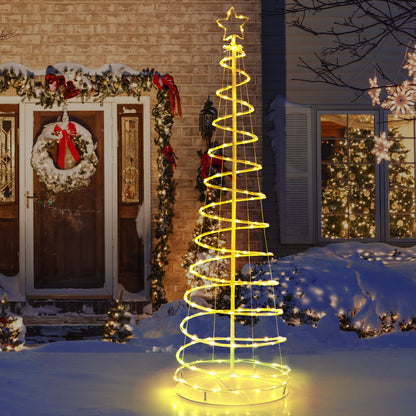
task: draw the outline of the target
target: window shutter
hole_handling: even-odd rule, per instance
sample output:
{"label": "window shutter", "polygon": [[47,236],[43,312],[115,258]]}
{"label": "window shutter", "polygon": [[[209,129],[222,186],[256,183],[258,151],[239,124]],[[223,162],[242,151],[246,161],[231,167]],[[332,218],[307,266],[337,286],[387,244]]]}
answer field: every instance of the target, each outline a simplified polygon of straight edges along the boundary
{"label": "window shutter", "polygon": [[273,146],[276,153],[277,175],[276,182],[279,210],[281,244],[307,244],[313,242],[313,203],[312,134],[311,107],[296,105],[280,99],[271,104],[275,115],[273,119],[274,123]]}

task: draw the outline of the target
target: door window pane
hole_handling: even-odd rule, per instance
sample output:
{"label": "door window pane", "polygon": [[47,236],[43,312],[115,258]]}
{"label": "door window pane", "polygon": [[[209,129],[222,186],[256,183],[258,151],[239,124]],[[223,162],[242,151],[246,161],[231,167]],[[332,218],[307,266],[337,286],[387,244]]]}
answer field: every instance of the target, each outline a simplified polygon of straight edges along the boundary
{"label": "door window pane", "polygon": [[126,203],[138,203],[140,198],[140,179],[139,175],[140,167],[140,142],[139,138],[140,132],[139,118],[136,116],[122,115],[121,118],[121,196],[121,202]]}
{"label": "door window pane", "polygon": [[15,117],[0,117],[0,203],[14,203],[16,200],[16,167],[15,134]]}

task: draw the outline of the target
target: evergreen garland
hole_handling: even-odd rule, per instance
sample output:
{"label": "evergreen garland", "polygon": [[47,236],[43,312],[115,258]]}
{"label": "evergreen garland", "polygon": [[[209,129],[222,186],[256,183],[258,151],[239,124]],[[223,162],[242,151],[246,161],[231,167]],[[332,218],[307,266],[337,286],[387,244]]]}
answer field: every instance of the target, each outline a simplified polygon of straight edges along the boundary
{"label": "evergreen garland", "polygon": [[[83,102],[91,100],[102,104],[106,98],[113,97],[124,94],[140,99],[142,91],[150,91],[154,86],[153,81],[153,77],[156,73],[154,69],[147,69],[142,71],[138,74],[129,74],[115,75],[110,71],[100,74],[95,74],[83,73],[81,69],[75,71],[71,70],[64,71],[64,75],[70,75],[73,79],[79,92],[77,96],[79,96]],[[7,91],[10,88],[14,88],[17,95],[28,101],[35,100],[44,108],[51,108],[55,105],[60,106],[66,102],[66,92],[64,86],[61,86],[54,91],[50,90],[43,82],[36,80],[33,74],[25,75],[10,68],[0,72],[0,93]]]}
{"label": "evergreen garland", "polygon": [[[201,160],[201,163],[197,172],[196,186],[195,187],[198,191],[198,200],[202,203],[208,204],[214,202],[220,198],[221,194],[221,190],[211,188],[207,188],[204,182],[204,176],[210,176],[220,172],[223,168],[221,163],[212,163],[212,158],[208,157],[207,150],[204,154],[200,149],[196,152]],[[216,178],[210,182],[216,185],[221,185],[221,178]],[[216,141],[211,147],[215,147],[219,145]],[[208,167],[206,170],[204,167],[205,163],[208,163]],[[214,154],[220,154],[218,151]]]}
{"label": "evergreen garland", "polygon": [[158,134],[158,138],[155,139],[155,143],[159,148],[157,162],[159,177],[159,182],[157,190],[159,198],[159,203],[158,212],[155,218],[156,227],[155,232],[155,237],[159,240],[153,252],[151,261],[152,271],[150,278],[153,298],[153,308],[157,309],[163,304],[167,302],[165,290],[163,284],[165,273],[165,267],[168,263],[169,247],[167,243],[169,235],[172,233],[173,227],[172,223],[175,198],[176,183],[173,178],[175,165],[175,158],[174,154],[170,155],[166,149],[170,149],[170,142],[171,130],[173,122],[173,116],[170,111],[169,94],[167,90],[161,90],[157,92],[158,104],[153,110],[153,115],[155,118],[155,130]]}
{"label": "evergreen garland", "polygon": [[[199,235],[211,231],[216,231],[221,229],[221,225],[218,221],[208,217],[200,216],[197,222],[192,235],[192,239],[189,243],[187,252],[184,256],[181,266],[186,270],[188,285],[192,287],[201,286],[204,282],[196,279],[189,271],[190,266],[199,260],[217,256],[215,252],[199,246],[195,243],[194,239]],[[197,174],[197,179],[195,188],[198,190],[198,200],[206,205],[219,200],[222,191],[206,187],[203,181],[205,176],[210,176],[219,172],[224,168],[219,164],[213,164],[210,157],[208,161],[208,168],[204,173],[204,160],[207,156],[207,152],[204,153],[199,149],[198,154],[201,160],[201,164],[198,169]],[[228,265],[229,261],[224,261],[211,262],[206,265],[202,274],[209,276],[214,276],[219,274],[225,279],[229,277]],[[202,242],[215,247],[223,247],[226,242],[219,233],[214,233],[202,239]],[[203,293],[199,290],[198,294],[206,298],[211,298],[217,295],[217,293]],[[207,209],[206,214],[214,214],[214,209]],[[221,185],[221,178],[211,182]],[[219,144],[215,143],[211,147],[215,147]]]}

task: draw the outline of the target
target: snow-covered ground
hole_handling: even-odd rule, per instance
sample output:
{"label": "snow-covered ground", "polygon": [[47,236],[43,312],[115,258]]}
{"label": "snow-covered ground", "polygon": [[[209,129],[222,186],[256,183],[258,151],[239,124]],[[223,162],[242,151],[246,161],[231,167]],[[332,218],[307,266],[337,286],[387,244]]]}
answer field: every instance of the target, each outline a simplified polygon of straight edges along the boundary
{"label": "snow-covered ground", "polygon": [[[282,347],[282,360],[292,368],[289,393],[286,399],[269,405],[230,408],[199,405],[184,402],[175,395],[173,376],[176,366],[175,351],[184,341],[179,329],[179,321],[188,313],[186,305],[181,301],[175,301],[163,306],[151,317],[141,320],[135,332],[136,337],[125,345],[94,341],[58,342],[10,353],[0,353],[0,416],[159,416],[178,415],[328,416],[416,416],[416,331],[400,331],[412,327],[416,313],[416,248],[398,249],[387,245],[347,243],[312,249],[272,264],[273,274],[279,274],[283,289],[294,293],[293,288],[300,288],[291,300],[298,315],[288,314],[288,320],[298,325],[305,317],[315,316],[316,327],[308,325],[290,326],[280,320],[279,332],[288,338]],[[369,338],[359,338],[356,332],[339,331],[339,319],[342,314],[352,326],[382,334]],[[268,327],[259,322],[255,327],[267,333]],[[380,324],[384,315],[391,317],[387,325]]]}

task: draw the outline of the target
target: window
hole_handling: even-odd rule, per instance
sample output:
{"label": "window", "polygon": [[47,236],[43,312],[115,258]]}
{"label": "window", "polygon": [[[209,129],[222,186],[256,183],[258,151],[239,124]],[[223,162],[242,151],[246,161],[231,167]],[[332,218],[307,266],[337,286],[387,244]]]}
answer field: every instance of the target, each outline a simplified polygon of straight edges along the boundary
{"label": "window", "polygon": [[[416,130],[415,121],[410,117],[402,117],[398,119],[388,115],[386,124],[376,131],[376,114],[332,113],[319,113],[320,137],[320,239],[372,239],[387,240],[416,238],[416,207],[415,174]],[[375,157],[371,152],[374,146],[374,136],[381,131],[388,131],[390,145],[388,162],[383,160],[378,166],[375,162]]]}
{"label": "window", "polygon": [[320,119],[321,127],[321,237],[326,239],[343,238],[374,238],[376,234],[376,194],[375,161],[371,151],[374,146],[374,115],[366,114],[322,114]]}
{"label": "window", "polygon": [[0,203],[14,203],[16,199],[16,172],[15,127],[15,118],[13,117],[2,116],[0,119]]}
{"label": "window", "polygon": [[402,117],[398,120],[391,115],[388,116],[389,135],[389,139],[392,143],[389,149],[390,160],[388,165],[389,229],[389,234],[391,238],[416,238],[415,219],[415,120],[411,117]]}

